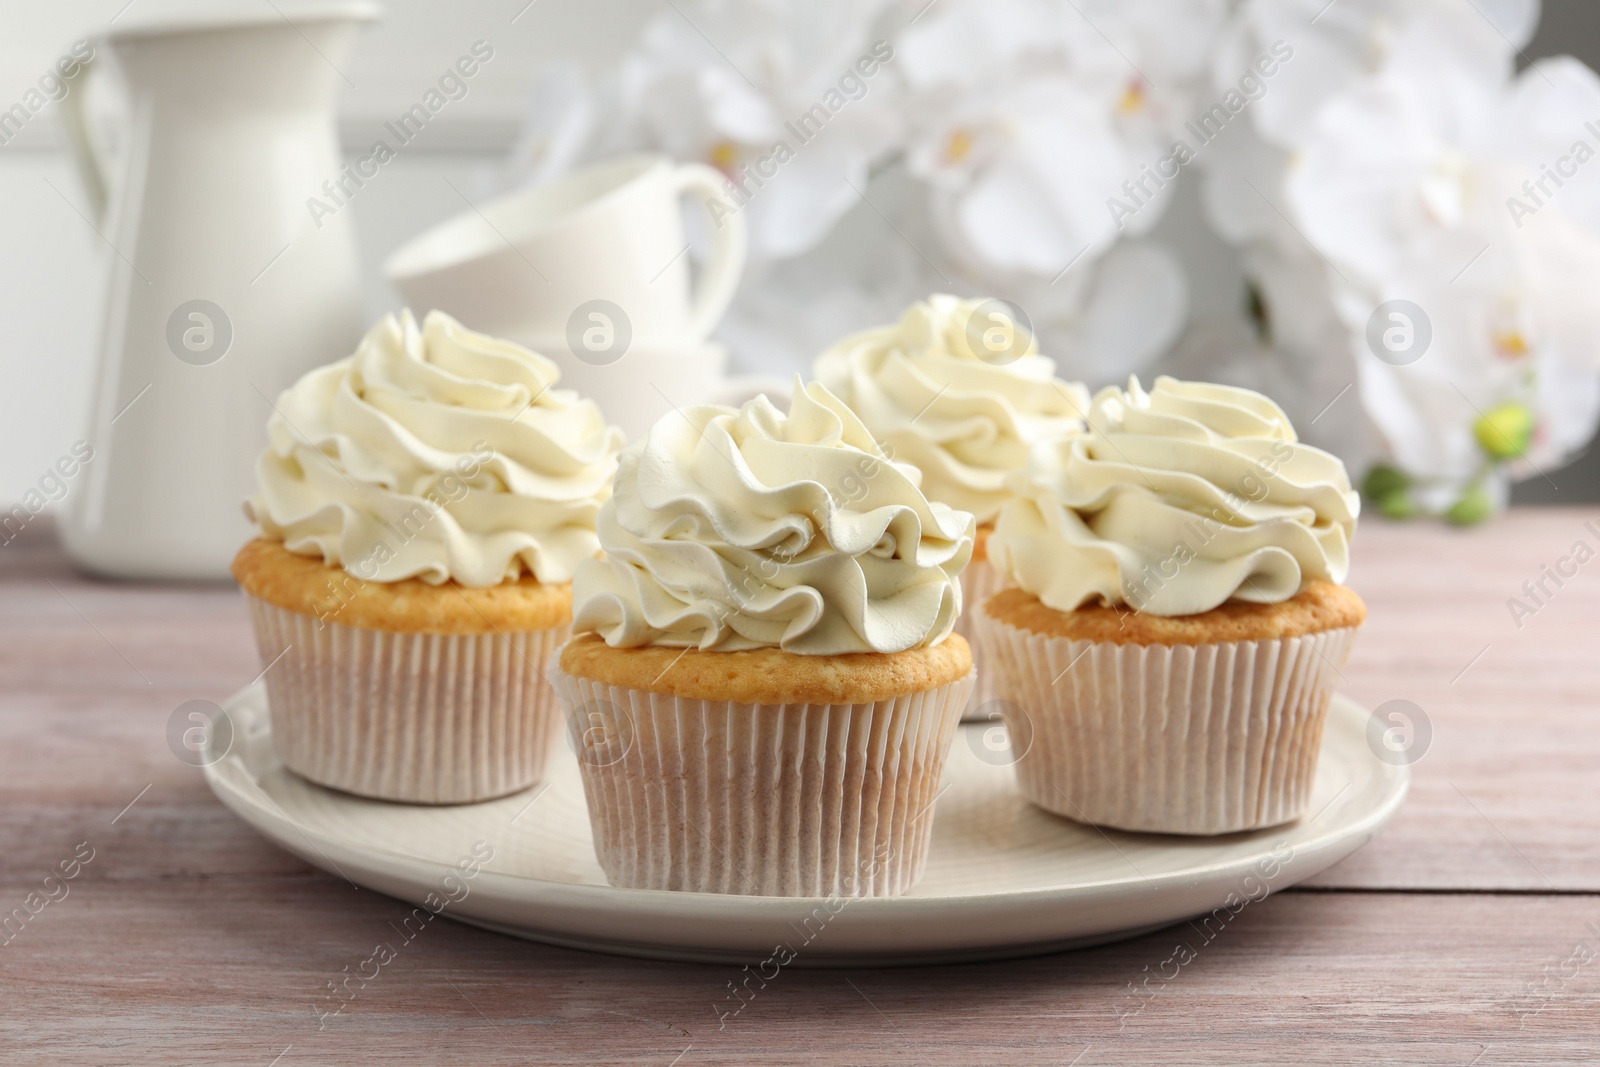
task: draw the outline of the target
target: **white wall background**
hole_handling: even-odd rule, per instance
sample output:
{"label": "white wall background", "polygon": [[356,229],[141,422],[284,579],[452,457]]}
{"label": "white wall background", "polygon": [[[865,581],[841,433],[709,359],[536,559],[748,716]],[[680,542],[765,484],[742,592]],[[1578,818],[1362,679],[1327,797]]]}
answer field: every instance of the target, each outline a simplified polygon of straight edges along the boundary
{"label": "white wall background", "polygon": [[[476,39],[490,41],[497,55],[472,82],[470,94],[447,109],[350,204],[368,277],[367,309],[374,318],[397,303],[377,274],[385,255],[419,230],[462,209],[444,177],[474,196],[486,191],[514,137],[531,82],[541,66],[555,60],[605,64],[631,43],[645,18],[669,8],[667,0],[487,0],[445,3],[422,0],[387,0],[385,18],[364,30],[342,70],[355,87],[345,89],[338,107],[347,150],[360,150],[371,142],[370,130],[405,107]],[[15,502],[86,429],[105,271],[112,252],[83,219],[84,197],[50,106],[0,152],[0,505]],[[0,109],[17,100],[73,41],[107,27],[160,18],[182,7],[169,0],[78,0],[69,4],[0,0]],[[1203,225],[1192,189],[1186,189],[1158,232],[1176,245],[1189,270],[1195,311],[1235,306],[1242,297],[1240,277],[1226,249]],[[1600,7],[1591,0],[1545,0],[1545,19],[1528,56],[1571,52],[1600,69]],[[1600,463],[1593,454],[1563,476],[1559,501],[1600,497]],[[207,0],[202,8],[241,7],[272,11],[268,0]],[[1519,492],[1519,498],[1537,498],[1542,481]]]}

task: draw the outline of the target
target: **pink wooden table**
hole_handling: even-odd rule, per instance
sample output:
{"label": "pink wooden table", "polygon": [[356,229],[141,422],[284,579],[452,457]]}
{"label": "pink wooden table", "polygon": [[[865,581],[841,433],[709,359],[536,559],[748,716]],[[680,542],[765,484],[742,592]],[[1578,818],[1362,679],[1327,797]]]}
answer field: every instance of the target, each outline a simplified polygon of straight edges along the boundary
{"label": "pink wooden table", "polygon": [[269,844],[215,802],[198,771],[174,758],[164,736],[169,714],[188,699],[222,700],[259,671],[243,605],[233,588],[105,584],[74,575],[42,522],[0,552],[0,917],[19,907],[65,861],[77,874],[0,949],[0,1063],[120,1064],[544,1063],[709,1064],[1519,1064],[1600,1063],[1600,559],[1586,564],[1519,621],[1506,604],[1582,540],[1600,549],[1600,509],[1522,510],[1467,534],[1431,525],[1363,524],[1352,581],[1371,608],[1345,692],[1368,706],[1403,698],[1424,708],[1434,732],[1406,805],[1382,838],[1318,878],[1248,909],[1142,1006],[1130,989],[1193,932],[1182,926],[1098,949],[1003,963],[868,971],[788,971],[722,1031],[713,1012],[735,968],[648,962],[545,947],[446,922],[430,925],[343,1014],[318,1028],[326,985],[369,955],[409,907],[319,872]]}

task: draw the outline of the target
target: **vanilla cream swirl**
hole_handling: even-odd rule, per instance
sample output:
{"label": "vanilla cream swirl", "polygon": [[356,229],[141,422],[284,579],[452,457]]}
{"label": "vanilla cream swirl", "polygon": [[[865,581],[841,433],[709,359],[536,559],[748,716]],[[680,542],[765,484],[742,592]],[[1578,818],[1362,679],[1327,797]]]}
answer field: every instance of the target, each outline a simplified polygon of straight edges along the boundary
{"label": "vanilla cream swirl", "polygon": [[1080,430],[1089,398],[1083,386],[1055,378],[1055,361],[1038,354],[1033,338],[998,301],[935,295],[910,307],[896,325],[866,330],[839,341],[817,358],[814,375],[849,405],[895,460],[912,464],[923,472],[922,488],[930,498],[974,513],[980,523],[992,522],[1009,494],[1005,478],[1025,463],[1030,443]]}
{"label": "vanilla cream swirl", "polygon": [[289,551],[320,557],[365,580],[394,581],[416,577],[428,582],[489,586],[530,573],[541,583],[569,582],[579,562],[599,554],[595,525],[623,442],[621,431],[607,426],[596,404],[555,386],[560,372],[552,361],[519,346],[467,330],[442,312],[430,312],[421,328],[408,310],[375,324],[352,356],[310,372],[278,397],[268,428],[269,446],[257,462],[259,491],[246,508],[266,536],[282,539]]}
{"label": "vanilla cream swirl", "polygon": [[948,635],[961,608],[959,573],[972,555],[973,516],[927,500],[917,487],[917,472],[889,461],[851,410],[819,384],[797,383],[788,416],[761,395],[739,408],[705,405],[668,414],[621,456],[613,497],[600,512],[599,533],[606,558],[581,564],[574,585],[574,632],[596,631],[613,647],[656,645],[722,650],[774,647],[801,654],[890,653],[938,642]]}
{"label": "vanilla cream swirl", "polygon": [[1299,442],[1285,414],[1269,399],[1250,390],[1160,377],[1147,394],[1133,378],[1126,391],[1109,386],[1094,397],[1086,434],[1036,445],[1013,483],[1018,497],[1004,507],[988,545],[988,558],[1022,587],[1056,610],[1069,611],[1087,603],[1126,604],[1153,615],[1174,616],[1205,612],[1231,599],[1272,604],[1288,600],[1313,579],[1343,582],[1360,501],[1340,459]]}

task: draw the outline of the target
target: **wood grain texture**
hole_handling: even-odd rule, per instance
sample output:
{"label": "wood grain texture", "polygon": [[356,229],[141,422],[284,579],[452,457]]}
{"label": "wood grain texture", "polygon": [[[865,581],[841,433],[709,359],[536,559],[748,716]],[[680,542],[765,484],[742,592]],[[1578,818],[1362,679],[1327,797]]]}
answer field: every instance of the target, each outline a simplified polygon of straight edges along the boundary
{"label": "wood grain texture", "polygon": [[[1600,959],[1534,997],[1525,992],[1547,966],[1558,969],[1580,940],[1599,948],[1600,904],[1589,897],[1286,893],[1247,908],[1208,944],[1187,924],[1112,946],[1006,963],[864,971],[785,969],[721,1027],[738,968],[637,961],[541,946],[439,921],[404,943],[396,931],[406,907],[321,875],[83,883],[0,952],[1,1037],[8,1062],[269,1064],[288,1048],[280,1063],[667,1064],[808,1064],[1410,1064],[1591,1064],[1600,1007]],[[360,967],[381,941],[397,945],[395,958],[347,999],[333,1000],[327,985]],[[1193,949],[1189,963],[1173,963],[1180,943]]]}
{"label": "wood grain texture", "polygon": [[[1008,963],[901,970],[786,972],[719,1031],[716,1018],[736,969],[645,962],[553,949],[442,922],[425,929],[337,1016],[318,1022],[335,1005],[326,987],[365,960],[407,909],[308,868],[235,820],[166,745],[167,718],[188,699],[221,700],[260,671],[237,589],[96,583],[71,572],[43,522],[0,551],[0,915],[11,911],[83,840],[96,850],[65,898],[49,905],[0,950],[0,1062],[309,1064],[422,1062],[696,1064],[739,1063],[1369,1063],[1430,1064],[1593,1063],[1600,1040],[1600,689],[1600,559],[1584,566],[1518,627],[1505,603],[1582,538],[1600,548],[1600,509],[1522,510],[1475,532],[1366,522],[1358,538],[1353,584],[1371,608],[1343,690],[1369,707],[1404,698],[1424,708],[1434,732],[1405,807],[1382,837],[1312,883],[1250,907],[1209,945],[1186,925],[1106,948]],[[1161,968],[1185,938],[1199,950],[1144,1006],[1129,986]],[[1594,959],[1569,963],[1580,943]]]}
{"label": "wood grain texture", "polygon": [[1600,698],[1600,557],[1590,561],[1553,593],[1519,628],[1506,604],[1547,565],[1554,566],[1581,539],[1600,552],[1600,510],[1592,508],[1516,510],[1483,528],[1461,531],[1435,525],[1365,522],[1358,533],[1351,583],[1369,603],[1369,616],[1345,673],[1344,692],[1370,709],[1399,698],[1419,705],[1431,721],[1433,742],[1413,768],[1413,789],[1400,813],[1379,840],[1315,881],[1316,885],[1378,888],[1600,890]]}

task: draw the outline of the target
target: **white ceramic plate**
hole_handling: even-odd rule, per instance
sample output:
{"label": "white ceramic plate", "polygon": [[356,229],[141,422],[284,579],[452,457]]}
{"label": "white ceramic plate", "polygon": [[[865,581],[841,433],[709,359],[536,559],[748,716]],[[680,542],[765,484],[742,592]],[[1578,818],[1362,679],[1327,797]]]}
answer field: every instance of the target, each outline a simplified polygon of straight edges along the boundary
{"label": "white ceramic plate", "polygon": [[[1034,809],[1012,789],[1012,769],[983,760],[985,726],[963,725],[952,747],[925,876],[911,894],[899,898],[825,902],[820,899],[734,896],[621,889],[608,886],[594,856],[577,763],[568,752],[555,762],[548,785],[491,802],[447,807],[410,806],[360,798],[316,786],[286,771],[272,748],[264,687],[258,682],[226,703],[235,732],[231,752],[204,770],[221,801],[276,843],[324,870],[413,904],[447,901],[441,914],[487,928],[552,944],[647,957],[755,964],[785,945],[794,965],[884,965],[1018,956],[1111,941],[1258,898],[1322,871],[1368,841],[1389,819],[1406,794],[1409,772],[1376,759],[1366,742],[1367,711],[1339,697],[1330,712],[1309,816],[1283,827],[1213,838],[1188,838],[1101,831]],[[470,880],[453,873],[459,861],[471,861],[475,847],[494,854]]]}

